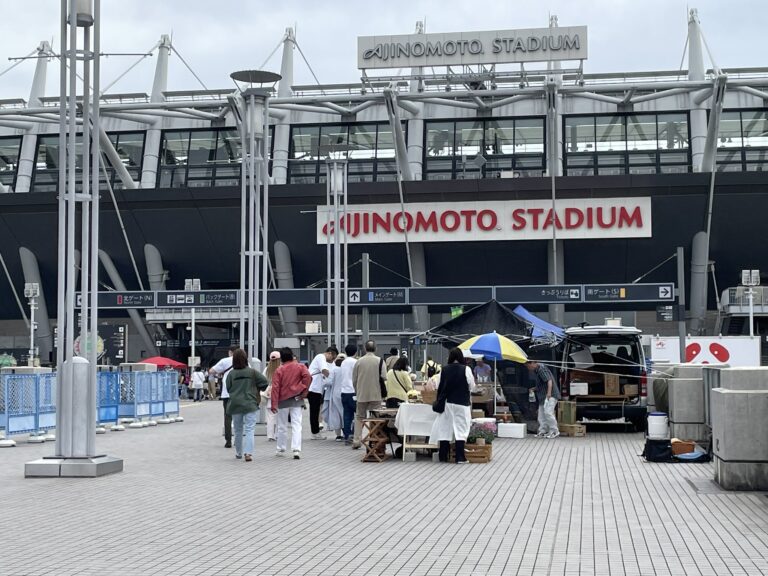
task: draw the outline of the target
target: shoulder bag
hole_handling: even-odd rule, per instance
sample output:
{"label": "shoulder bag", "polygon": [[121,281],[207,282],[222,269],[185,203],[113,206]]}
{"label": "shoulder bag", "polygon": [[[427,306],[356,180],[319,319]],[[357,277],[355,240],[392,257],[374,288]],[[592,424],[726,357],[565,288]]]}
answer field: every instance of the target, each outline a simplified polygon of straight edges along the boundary
{"label": "shoulder bag", "polygon": [[381,372],[384,364],[384,360],[385,359],[381,358],[378,368],[379,372],[379,377],[380,391],[382,398],[386,398],[388,394],[387,395],[386,379],[381,377]]}

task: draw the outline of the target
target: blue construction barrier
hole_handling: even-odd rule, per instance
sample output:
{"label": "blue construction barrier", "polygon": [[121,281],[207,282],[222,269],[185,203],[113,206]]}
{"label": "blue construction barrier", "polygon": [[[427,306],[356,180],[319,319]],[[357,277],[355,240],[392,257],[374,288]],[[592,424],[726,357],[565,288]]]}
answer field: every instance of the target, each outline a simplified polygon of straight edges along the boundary
{"label": "blue construction barrier", "polygon": [[[178,373],[174,371],[157,372],[97,372],[97,410],[96,419],[98,423],[116,422],[121,418],[139,418],[178,415],[180,406],[177,387]],[[56,389],[57,381],[55,373],[39,374],[0,374],[0,430],[4,431],[6,437],[11,435],[35,433],[56,428]]]}
{"label": "blue construction barrier", "polygon": [[2,400],[0,404],[0,426],[4,431],[6,436],[34,433],[55,428],[56,390],[56,381],[55,374],[5,374],[0,377],[0,388],[2,388]]}

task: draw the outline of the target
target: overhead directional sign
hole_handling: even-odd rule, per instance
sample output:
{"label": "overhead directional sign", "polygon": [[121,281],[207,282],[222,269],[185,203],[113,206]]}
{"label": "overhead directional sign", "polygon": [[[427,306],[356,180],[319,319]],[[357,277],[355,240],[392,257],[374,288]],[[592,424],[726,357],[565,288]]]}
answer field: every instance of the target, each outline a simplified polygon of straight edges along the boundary
{"label": "overhead directional sign", "polygon": [[268,291],[268,306],[321,306],[323,302],[323,289],[277,289]]}
{"label": "overhead directional sign", "polygon": [[409,304],[443,304],[448,305],[463,304],[484,303],[492,299],[493,295],[493,291],[491,287],[415,287],[409,289]]}
{"label": "overhead directional sign", "polygon": [[550,286],[542,285],[536,285],[534,286],[504,286],[496,287],[496,300],[503,303],[514,303],[518,304],[537,303],[578,303],[582,301],[583,290],[581,285],[554,285]]}
{"label": "overhead directional sign", "polygon": [[584,285],[584,302],[603,302],[607,303],[626,302],[638,302],[675,301],[674,284],[670,283],[662,284],[629,284],[590,284]]}
{"label": "overhead directional sign", "polygon": [[235,290],[207,290],[205,291],[161,291],[157,292],[157,306],[163,308],[183,307],[187,308],[194,307],[234,307],[238,306],[239,300],[239,291]]}
{"label": "overhead directional sign", "polygon": [[[106,291],[98,293],[98,307],[101,309],[122,309],[145,308],[154,308],[156,303],[155,292],[147,291]],[[82,294],[77,292],[76,301],[76,306],[80,306],[82,301]]]}

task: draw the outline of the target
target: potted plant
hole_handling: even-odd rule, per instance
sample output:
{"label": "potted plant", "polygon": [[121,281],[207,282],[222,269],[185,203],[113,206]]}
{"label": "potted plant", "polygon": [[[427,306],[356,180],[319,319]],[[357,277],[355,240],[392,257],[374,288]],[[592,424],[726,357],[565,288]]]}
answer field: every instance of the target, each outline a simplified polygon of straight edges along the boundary
{"label": "potted plant", "polygon": [[[497,426],[495,422],[483,422],[481,423],[472,423],[470,429],[467,441],[468,444],[492,444],[497,432]],[[478,442],[479,439],[483,442]]]}

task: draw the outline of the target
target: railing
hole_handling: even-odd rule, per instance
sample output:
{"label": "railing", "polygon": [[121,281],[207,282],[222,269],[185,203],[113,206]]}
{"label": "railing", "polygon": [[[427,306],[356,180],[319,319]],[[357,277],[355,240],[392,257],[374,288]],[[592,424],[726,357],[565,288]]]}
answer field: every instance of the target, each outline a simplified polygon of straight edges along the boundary
{"label": "railing", "polygon": [[[97,377],[97,412],[95,416],[97,423],[117,422],[119,418],[141,419],[145,417],[167,416],[179,413],[178,384],[178,373],[174,371],[157,372],[98,372]],[[56,373],[40,374],[5,374],[0,377],[0,429],[4,430],[6,436],[35,433],[56,428]]]}
{"label": "railing", "polygon": [[[730,308],[736,307],[748,309],[749,303],[748,287],[731,287],[722,292],[721,306],[726,312]],[[753,293],[753,305],[756,311],[758,307],[768,307],[768,290],[761,286],[752,287]]]}

